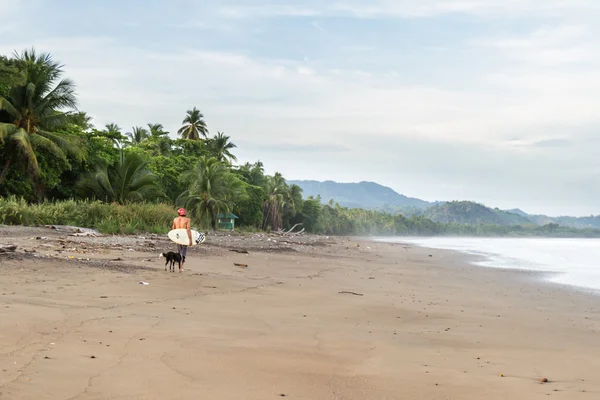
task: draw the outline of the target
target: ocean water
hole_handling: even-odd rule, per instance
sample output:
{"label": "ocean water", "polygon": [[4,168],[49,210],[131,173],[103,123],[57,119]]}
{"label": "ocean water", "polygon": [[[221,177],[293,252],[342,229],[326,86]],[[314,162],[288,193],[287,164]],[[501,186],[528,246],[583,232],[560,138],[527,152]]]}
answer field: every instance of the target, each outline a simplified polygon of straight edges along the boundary
{"label": "ocean water", "polygon": [[452,250],[485,257],[483,261],[473,263],[485,267],[539,271],[546,272],[543,279],[556,283],[600,291],[600,239],[566,239],[544,238],[457,238],[453,237],[413,238],[394,237],[376,239],[379,241],[409,243],[423,247]]}

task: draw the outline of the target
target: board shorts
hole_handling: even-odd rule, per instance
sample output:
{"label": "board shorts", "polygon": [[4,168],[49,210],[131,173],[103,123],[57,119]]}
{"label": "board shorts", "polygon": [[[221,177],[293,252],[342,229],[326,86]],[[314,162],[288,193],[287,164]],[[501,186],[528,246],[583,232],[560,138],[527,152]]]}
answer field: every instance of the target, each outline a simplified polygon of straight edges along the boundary
{"label": "board shorts", "polygon": [[187,250],[188,246],[186,245],[178,245],[178,252],[182,257],[183,261],[185,261],[186,253],[187,255]]}

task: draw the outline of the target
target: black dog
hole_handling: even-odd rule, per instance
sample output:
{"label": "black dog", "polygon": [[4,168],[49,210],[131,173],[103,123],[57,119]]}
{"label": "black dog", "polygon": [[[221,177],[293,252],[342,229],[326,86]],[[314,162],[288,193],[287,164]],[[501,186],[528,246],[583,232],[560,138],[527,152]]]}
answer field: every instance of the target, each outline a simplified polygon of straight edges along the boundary
{"label": "black dog", "polygon": [[160,257],[164,257],[166,259],[165,268],[165,272],[167,269],[167,264],[171,264],[169,266],[170,273],[175,271],[175,263],[177,263],[179,267],[180,271],[181,270],[181,266],[182,256],[178,253],[172,252],[168,252],[166,253],[162,253],[161,252]]}

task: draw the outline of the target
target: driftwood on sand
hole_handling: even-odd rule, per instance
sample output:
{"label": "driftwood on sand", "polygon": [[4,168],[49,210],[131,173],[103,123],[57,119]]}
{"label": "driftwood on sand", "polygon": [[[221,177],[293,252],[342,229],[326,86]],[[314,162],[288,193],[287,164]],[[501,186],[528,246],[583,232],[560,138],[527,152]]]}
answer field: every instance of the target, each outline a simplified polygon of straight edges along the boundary
{"label": "driftwood on sand", "polygon": [[340,291],[339,294],[348,294],[358,296],[363,296],[363,294],[350,291]]}
{"label": "driftwood on sand", "polygon": [[280,229],[278,231],[272,232],[280,236],[297,236],[302,234],[306,231],[303,227],[300,231],[296,232],[293,232],[296,228],[303,225],[302,223],[297,223],[299,224],[295,224],[292,228],[287,231]]}
{"label": "driftwood on sand", "polygon": [[229,251],[238,253],[243,254],[249,254],[249,252],[247,250],[243,249],[237,249],[233,248],[235,249],[230,249]]}
{"label": "driftwood on sand", "polygon": [[60,225],[45,225],[45,228],[55,230],[61,232],[70,232],[70,236],[92,237],[96,237],[101,236],[100,232],[93,229],[78,227],[74,226]]}
{"label": "driftwood on sand", "polygon": [[17,247],[16,245],[0,244],[0,253],[11,253],[16,251]]}

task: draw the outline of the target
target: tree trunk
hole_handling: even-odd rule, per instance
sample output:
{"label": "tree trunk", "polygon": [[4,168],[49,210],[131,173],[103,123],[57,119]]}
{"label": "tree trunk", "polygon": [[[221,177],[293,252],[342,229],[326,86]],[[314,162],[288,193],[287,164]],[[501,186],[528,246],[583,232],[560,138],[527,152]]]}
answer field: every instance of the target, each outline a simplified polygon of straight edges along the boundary
{"label": "tree trunk", "polygon": [[0,185],[1,185],[4,179],[11,164],[11,158],[8,158],[5,163],[2,171],[0,175]]}
{"label": "tree trunk", "polygon": [[44,188],[39,179],[39,177],[37,173],[34,176],[34,190],[36,198],[37,203],[41,203],[44,197]]}

